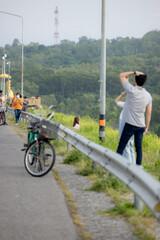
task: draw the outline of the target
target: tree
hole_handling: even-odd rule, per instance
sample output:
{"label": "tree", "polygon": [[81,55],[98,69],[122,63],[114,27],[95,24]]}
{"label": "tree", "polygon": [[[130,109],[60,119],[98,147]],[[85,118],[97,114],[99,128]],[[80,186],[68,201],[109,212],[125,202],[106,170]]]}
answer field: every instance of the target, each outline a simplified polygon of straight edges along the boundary
{"label": "tree", "polygon": [[14,48],[20,45],[20,43],[18,39],[14,39],[12,45],[13,49]]}

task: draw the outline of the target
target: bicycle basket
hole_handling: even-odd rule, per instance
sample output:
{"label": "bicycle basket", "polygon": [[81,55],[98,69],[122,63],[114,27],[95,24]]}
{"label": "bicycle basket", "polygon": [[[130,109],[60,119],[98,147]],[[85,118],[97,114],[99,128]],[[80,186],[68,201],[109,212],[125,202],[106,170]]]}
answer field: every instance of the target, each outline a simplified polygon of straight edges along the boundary
{"label": "bicycle basket", "polygon": [[51,122],[44,119],[40,122],[40,129],[39,133],[41,137],[54,140],[57,138],[56,130],[54,128],[53,124]]}

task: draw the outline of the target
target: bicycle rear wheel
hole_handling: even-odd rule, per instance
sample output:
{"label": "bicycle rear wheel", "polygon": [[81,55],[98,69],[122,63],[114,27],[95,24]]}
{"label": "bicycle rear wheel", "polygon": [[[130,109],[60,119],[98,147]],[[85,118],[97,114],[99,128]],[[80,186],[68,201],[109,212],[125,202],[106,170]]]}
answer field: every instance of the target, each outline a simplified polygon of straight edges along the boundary
{"label": "bicycle rear wheel", "polygon": [[49,142],[45,140],[40,140],[42,141],[35,141],[30,144],[27,149],[25,155],[24,160],[24,164],[26,169],[29,174],[35,177],[40,177],[45,175],[50,171],[53,166],[55,162],[55,151],[53,147]]}
{"label": "bicycle rear wheel", "polygon": [[4,116],[4,112],[0,112],[0,126],[4,124],[5,119]]}

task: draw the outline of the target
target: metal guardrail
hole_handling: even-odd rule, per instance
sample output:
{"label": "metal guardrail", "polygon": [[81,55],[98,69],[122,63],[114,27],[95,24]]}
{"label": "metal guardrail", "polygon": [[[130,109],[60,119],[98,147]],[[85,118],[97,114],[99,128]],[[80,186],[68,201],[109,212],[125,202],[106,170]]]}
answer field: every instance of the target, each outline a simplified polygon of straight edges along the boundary
{"label": "metal guardrail", "polygon": [[[47,120],[44,118],[28,113],[22,115],[22,117],[26,119],[29,117],[31,117],[39,119],[41,123],[41,133],[46,134],[52,137],[57,136],[61,137],[63,139],[69,144],[73,146],[88,157],[100,165],[105,169],[110,172],[128,186],[148,207],[157,219],[160,221],[160,183],[149,174],[140,167],[141,166],[131,164],[124,158],[120,155],[116,153],[89,140],[73,131],[58,123],[53,121]],[[13,115],[13,109],[8,108],[8,113]]]}

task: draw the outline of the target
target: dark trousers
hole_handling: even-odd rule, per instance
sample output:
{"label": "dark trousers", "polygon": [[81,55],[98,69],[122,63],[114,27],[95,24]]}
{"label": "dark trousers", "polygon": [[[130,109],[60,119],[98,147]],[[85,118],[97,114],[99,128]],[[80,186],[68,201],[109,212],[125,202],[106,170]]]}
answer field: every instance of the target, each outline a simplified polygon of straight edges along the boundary
{"label": "dark trousers", "polygon": [[122,155],[126,145],[131,137],[132,136],[134,135],[135,142],[135,146],[137,155],[136,162],[137,165],[141,165],[142,161],[142,144],[143,134],[145,130],[145,127],[138,127],[131,125],[127,123],[126,122],[120,139],[119,145],[117,149],[117,153],[121,154]]}
{"label": "dark trousers", "polygon": [[16,123],[18,123],[21,112],[21,110],[17,109],[13,110],[15,111],[15,117]]}

